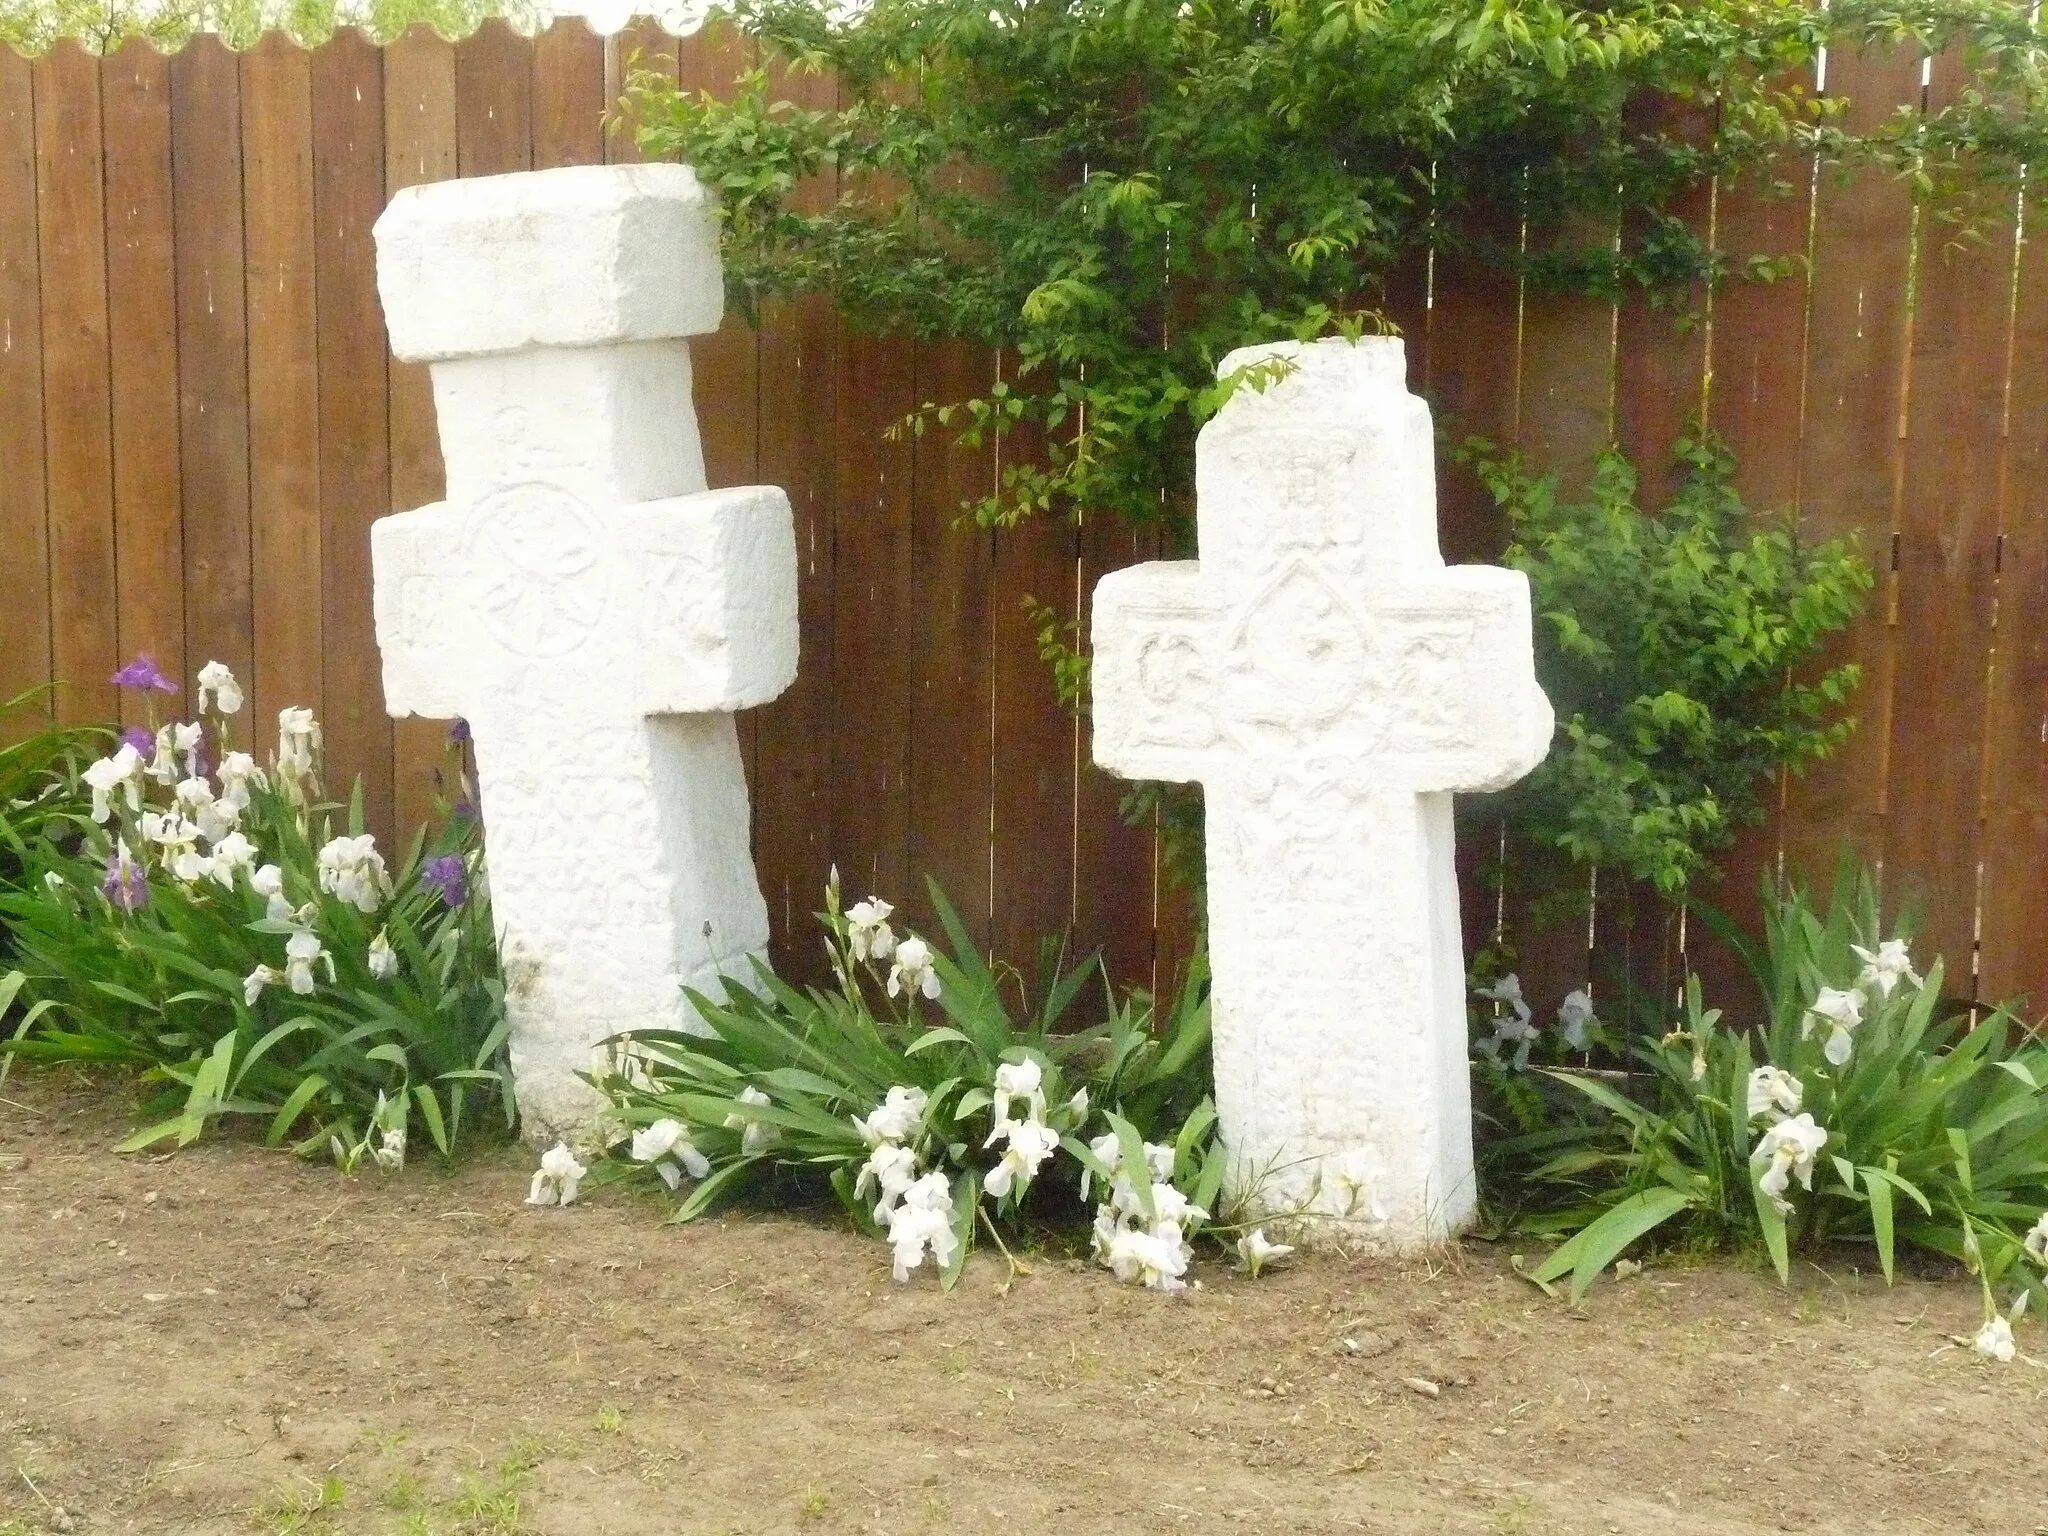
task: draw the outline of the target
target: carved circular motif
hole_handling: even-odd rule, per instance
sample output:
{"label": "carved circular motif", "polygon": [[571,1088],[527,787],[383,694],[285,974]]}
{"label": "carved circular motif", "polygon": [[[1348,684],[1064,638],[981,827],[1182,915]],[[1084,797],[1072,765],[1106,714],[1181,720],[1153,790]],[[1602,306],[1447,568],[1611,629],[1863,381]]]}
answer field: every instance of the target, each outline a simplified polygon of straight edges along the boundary
{"label": "carved circular motif", "polygon": [[465,525],[463,552],[475,617],[489,635],[513,655],[538,659],[559,658],[578,649],[599,628],[607,603],[609,582],[603,529],[590,509],[570,491],[549,482],[531,481],[496,488],[474,503]]}

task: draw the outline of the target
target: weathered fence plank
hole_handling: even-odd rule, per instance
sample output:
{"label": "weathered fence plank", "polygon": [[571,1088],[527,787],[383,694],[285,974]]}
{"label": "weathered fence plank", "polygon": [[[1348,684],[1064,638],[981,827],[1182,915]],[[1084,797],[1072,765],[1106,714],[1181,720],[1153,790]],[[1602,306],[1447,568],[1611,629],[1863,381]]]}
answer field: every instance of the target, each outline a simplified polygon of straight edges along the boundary
{"label": "weathered fence plank", "polygon": [[[102,108],[106,139],[106,230],[113,446],[118,654],[150,653],[172,677],[190,678],[186,655],[180,472],[179,405],[169,64],[164,55],[134,38],[102,64]],[[137,723],[145,716],[142,701],[131,695],[123,701],[124,718]]]}
{"label": "weathered fence plank", "polygon": [[[985,824],[992,795],[991,711],[993,700],[991,610],[993,550],[990,532],[961,522],[963,502],[992,491],[997,464],[993,442],[971,450],[935,423],[913,443],[911,562],[915,575],[908,629],[901,637],[912,672],[907,884],[895,893],[922,927],[933,921],[922,883],[928,876],[939,883],[979,944],[986,946],[993,908],[986,840],[960,836],[961,829]],[[959,342],[921,347],[917,381],[919,406],[941,406],[986,394],[994,378],[994,359],[985,351]]]}
{"label": "weathered fence plank", "polygon": [[[384,179],[387,198],[407,187],[450,179],[457,174],[457,108],[454,47],[422,23],[384,49]],[[425,365],[390,360],[386,369],[390,510],[410,510],[442,498],[445,488],[429,375]],[[425,824],[433,813],[437,786],[434,776],[445,757],[445,723],[408,717],[392,721],[394,822],[401,831]],[[441,786],[452,801],[454,786]]]}
{"label": "weathered fence plank", "polygon": [[[1892,660],[1891,608],[1895,593],[1892,543],[1903,485],[1904,410],[1910,360],[1910,278],[1914,225],[1909,193],[1889,177],[1875,173],[1824,179],[1817,193],[1809,317],[1810,340],[1800,478],[1802,531],[1814,540],[1858,530],[1878,581],[1863,619],[1829,649],[1823,665],[1854,660],[1865,679],[1855,707],[1862,724],[1843,751],[1790,783],[1784,841],[1788,872],[1825,893],[1845,847],[1874,863],[1881,855]],[[1916,52],[1830,55],[1826,95],[1847,98],[1845,125],[1862,129],[1920,100],[1922,61]]]}
{"label": "weathered fence plank", "polygon": [[[0,414],[0,544],[10,555],[0,562],[0,611],[9,616],[0,634],[0,703],[51,678],[48,541],[43,396],[43,335],[37,221],[37,180],[33,79],[29,63],[9,50],[0,48],[0,228],[7,236],[0,239],[0,398],[7,402]],[[47,698],[38,708],[0,722],[0,741],[28,731],[48,713]]]}
{"label": "weathered fence plank", "polygon": [[2048,241],[2032,233],[2019,248],[2008,423],[1994,560],[1998,585],[1996,646],[1990,704],[1988,768],[1984,786],[1982,936],[1978,996],[1997,1002],[2025,994],[2031,1021],[2048,1014],[2048,365]]}
{"label": "weathered fence plank", "polygon": [[345,792],[360,776],[369,824],[385,847],[393,843],[391,723],[384,709],[371,606],[370,522],[390,509],[387,377],[388,347],[375,287],[371,225],[385,204],[383,56],[357,32],[345,29],[315,53],[313,58],[315,302],[324,387],[319,398],[322,591],[328,774],[331,792]]}
{"label": "weathered fence plank", "polygon": [[304,278],[314,265],[311,56],[275,33],[241,58],[245,271],[250,382],[249,411],[254,665],[249,687],[253,723],[264,728],[284,706],[308,706],[325,715],[322,607],[302,598],[322,586],[322,549],[319,496],[319,351],[313,288]]}
{"label": "weathered fence plank", "polygon": [[[171,59],[173,195],[180,401],[180,463],[187,659],[220,660],[242,677],[253,676],[254,616],[250,545],[250,416],[245,286],[239,60],[216,39],[201,36]],[[317,601],[314,593],[300,593],[299,601]]]}
{"label": "weathered fence plank", "polygon": [[119,664],[114,606],[104,599],[114,584],[114,521],[105,239],[103,134],[97,60],[67,41],[35,64],[37,195],[42,300],[45,317],[43,379],[49,539],[51,642],[59,719],[77,721],[108,719],[117,711],[111,674]]}
{"label": "weathered fence plank", "polygon": [[[368,229],[391,191],[428,180],[638,155],[601,123],[633,59],[693,88],[721,89],[753,57],[743,41],[718,31],[679,42],[648,27],[609,41],[565,21],[531,42],[495,23],[460,45],[419,30],[380,52],[350,32],[306,55],[275,39],[239,58],[206,38],[166,61],[138,43],[97,62],[72,48],[32,65],[0,53],[0,685],[75,678],[72,717],[108,713],[112,664],[141,648],[180,673],[217,656],[252,683],[259,752],[281,702],[322,707],[337,788],[362,774],[371,826],[387,837],[429,814],[442,725],[385,720],[371,628],[367,523],[440,494],[441,469],[425,372],[387,359]],[[1865,663],[1864,729],[1843,757],[1790,788],[1786,815],[1735,852],[1730,907],[1785,854],[1793,871],[1824,881],[1845,836],[1883,863],[1888,898],[1929,897],[1928,941],[1986,999],[2026,988],[2048,1003],[2047,629],[2048,275],[2038,242],[2021,246],[2015,314],[2012,243],[1958,251],[1883,177],[1817,183],[1790,166],[1788,195],[1722,185],[1695,215],[1731,256],[1812,254],[1811,274],[1724,286],[1682,327],[1672,311],[1530,295],[1501,265],[1446,251],[1394,274],[1382,299],[1409,337],[1411,376],[1455,433],[1481,432],[1579,480],[1598,446],[1618,436],[1653,481],[1672,432],[1698,404],[1735,450],[1751,504],[1798,507],[1807,537],[1860,528],[1884,583],[1870,619],[1832,654]],[[882,433],[914,405],[980,389],[987,366],[969,349],[854,336],[816,299],[771,307],[757,333],[737,318],[693,348],[709,478],[784,485],[798,520],[803,656],[797,684],[741,723],[755,799],[755,846],[781,965],[814,976],[818,952],[810,915],[835,860],[852,898],[880,891],[924,924],[920,877],[936,873],[989,948],[1028,966],[1042,934],[1103,948],[1117,977],[1171,985],[1188,943],[1184,902],[1159,877],[1155,834],[1116,820],[1121,789],[1089,765],[1086,731],[1055,700],[1023,597],[1082,627],[1099,574],[1157,551],[1154,537],[1096,521],[992,533],[955,527],[956,507],[1031,447],[1026,433],[968,452],[941,433],[890,442]],[[1661,904],[1603,874],[1592,960],[1583,921],[1540,932],[1530,871],[1511,871],[1510,934],[1539,1007],[1593,971],[1668,990],[1669,917]],[[1831,59],[1828,88],[1866,122],[1955,83],[1907,56]],[[1451,559],[1491,558],[1504,530],[1469,473],[1443,466],[1442,542]],[[1493,937],[1495,842],[1484,828],[1461,849],[1470,940]],[[813,106],[833,100],[831,81],[797,74],[777,87]],[[828,177],[798,194],[814,210],[837,195]]]}

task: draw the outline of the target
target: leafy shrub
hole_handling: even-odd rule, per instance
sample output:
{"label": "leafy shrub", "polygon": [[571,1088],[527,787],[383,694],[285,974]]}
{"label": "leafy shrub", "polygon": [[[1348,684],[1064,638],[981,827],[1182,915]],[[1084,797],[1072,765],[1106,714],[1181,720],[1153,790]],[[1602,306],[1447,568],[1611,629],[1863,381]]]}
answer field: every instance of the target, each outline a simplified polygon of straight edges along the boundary
{"label": "leafy shrub", "polygon": [[[973,509],[988,524],[1083,512],[1190,532],[1194,429],[1220,402],[1215,363],[1244,344],[1379,326],[1390,274],[1435,252],[1604,295],[1785,268],[1800,252],[1710,249],[1678,213],[1715,178],[1773,181],[1775,160],[1884,163],[1967,218],[1972,187],[2010,191],[2040,152],[2045,101],[2036,30],[2021,7],[1922,0],[1707,0],[1586,7],[1559,0],[1271,0],[1143,0],[1055,5],[1032,0],[737,0],[732,12],[761,59],[726,101],[645,72],[632,80],[628,104],[643,149],[689,161],[721,199],[728,287],[749,316],[768,298],[819,291],[865,329],[960,337],[1009,352],[1005,382],[969,400],[933,402],[920,419],[976,432],[1029,424],[1043,440],[1032,455],[1006,455],[1003,482]],[[1822,54],[1866,47],[1964,51],[1972,86],[1854,133],[1797,85]],[[830,72],[837,104],[820,110],[771,99],[769,64]],[[1705,103],[1712,131],[1688,136],[1671,110]]]}
{"label": "leafy shrub", "polygon": [[1883,940],[1872,882],[1844,874],[1824,916],[1798,890],[1769,904],[1767,950],[1750,954],[1764,1005],[1754,1030],[1732,1028],[1702,1002],[1697,977],[1687,983],[1684,1027],[1636,1047],[1646,1078],[1547,1068],[1546,1077],[1586,1103],[1585,1117],[1560,1110],[1552,1122],[1494,1149],[1520,1170],[1510,1197],[1536,1206],[1524,1228],[1574,1233],[1533,1275],[1545,1284],[1569,1275],[1574,1299],[1629,1245],[1654,1230],[1683,1231],[1697,1244],[1762,1243],[1784,1279],[1792,1250],[1842,1239],[1871,1242],[1889,1279],[1900,1243],[1963,1263],[1990,1287],[2008,1277],[2031,1295],[2048,1253],[2048,1049],[2003,1010],[1942,1012],[1939,963],[1916,975],[1903,939]]}
{"label": "leafy shrub", "polygon": [[[61,847],[77,842],[87,801],[77,775],[111,735],[107,728],[45,725],[0,748],[0,892],[18,891],[27,884],[30,871]],[[47,688],[35,688],[0,704],[0,725],[39,710]]]}
{"label": "leafy shrub", "polygon": [[[1039,985],[1025,988],[1022,1015],[1013,1017],[1004,980],[988,967],[942,892],[931,890],[951,951],[891,930],[889,905],[874,898],[842,911],[836,876],[821,916],[838,986],[800,991],[758,967],[758,993],[735,986],[723,1002],[691,994],[712,1035],[643,1030],[618,1038],[614,1069],[594,1079],[632,1138],[618,1150],[675,1189],[695,1178],[677,1213],[691,1219],[773,1169],[823,1181],[862,1229],[890,1237],[900,1280],[929,1253],[950,1287],[981,1230],[999,1243],[1030,1205],[1053,1213],[1096,1195],[1096,1254],[1124,1277],[1175,1290],[1188,1260],[1188,1240],[1211,1221],[1223,1178],[1209,1096],[1207,978],[1198,961],[1175,1000],[1158,1018],[1143,993],[1113,1002],[1106,1021],[1080,1029],[1066,1025],[1098,968],[1093,958],[1069,970],[1049,945]],[[535,1199],[559,1198],[567,1166],[536,1176]]]}
{"label": "leafy shrub", "polygon": [[[170,1085],[163,1099],[175,1111],[122,1143],[128,1151],[173,1138],[183,1146],[222,1116],[264,1116],[271,1144],[297,1132],[300,1152],[330,1149],[349,1167],[367,1149],[389,1166],[403,1161],[407,1123],[416,1111],[437,1149],[447,1155],[477,1114],[495,1104],[513,1119],[501,985],[474,816],[449,816],[430,851],[423,832],[394,871],[363,829],[360,784],[346,808],[321,799],[319,726],[308,709],[282,711],[279,748],[265,769],[235,745],[232,719],[243,708],[239,686],[217,662],[200,673],[202,719],[125,732],[117,752],[80,770],[52,767],[73,809],[77,837],[34,844],[28,888],[0,896],[18,967],[0,986],[0,1006],[21,1012],[0,1053],[29,1060],[121,1065]],[[176,692],[144,659],[116,675],[126,685]]]}
{"label": "leafy shrub", "polygon": [[1711,855],[1762,814],[1761,791],[1783,767],[1797,771],[1840,746],[1855,726],[1842,712],[1860,679],[1853,663],[1799,676],[1827,639],[1857,617],[1873,577],[1849,538],[1802,545],[1792,517],[1747,511],[1732,484],[1733,458],[1718,440],[1704,437],[1675,445],[1679,481],[1666,506],[1652,511],[1638,506],[1636,469],[1615,449],[1601,453],[1584,500],[1560,499],[1554,476],[1532,476],[1520,460],[1473,439],[1465,451],[1508,518],[1512,538],[1504,561],[1529,576],[1536,622],[1536,670],[1558,716],[1555,743],[1546,761],[1520,783],[1483,803],[1487,815],[1503,815],[1517,838],[1563,851],[1580,864],[1618,868],[1675,896],[1711,867]]}

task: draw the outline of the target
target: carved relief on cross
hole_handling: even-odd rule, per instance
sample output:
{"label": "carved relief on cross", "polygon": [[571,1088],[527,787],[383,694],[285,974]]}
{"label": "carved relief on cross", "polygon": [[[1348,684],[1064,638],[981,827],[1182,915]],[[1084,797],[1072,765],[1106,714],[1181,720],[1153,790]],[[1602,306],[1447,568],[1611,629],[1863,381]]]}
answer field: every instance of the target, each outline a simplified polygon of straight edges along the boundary
{"label": "carved relief on cross", "polygon": [[396,355],[429,362],[448,483],[445,502],[378,521],[372,531],[377,630],[390,713],[467,718],[476,745],[494,915],[504,939],[513,1068],[527,1134],[577,1137],[600,1106],[576,1072],[591,1068],[595,1043],[622,1029],[685,1024],[684,985],[713,993],[767,943],[768,925],[750,854],[747,791],[732,712],[770,700],[794,678],[797,652],[794,534],[787,500],[772,486],[707,492],[694,412],[687,336],[717,328],[723,295],[710,200],[686,167],[584,167],[435,184],[401,192],[377,224],[380,290]]}
{"label": "carved relief on cross", "polygon": [[1094,758],[1118,775],[1204,784],[1218,1114],[1235,1184],[1271,1212],[1309,1204],[1391,1247],[1437,1239],[1463,1226],[1474,1208],[1462,947],[1451,826],[1451,792],[1504,788],[1541,761],[1552,737],[1552,711],[1534,679],[1528,584],[1519,573],[1491,567],[1445,567],[1436,542],[1433,438],[1427,405],[1406,391],[1401,341],[1374,338],[1250,348],[1227,357],[1221,372],[1264,364],[1201,432],[1196,455],[1200,562],[1157,562],[1110,574],[1097,586],[1093,622]]}

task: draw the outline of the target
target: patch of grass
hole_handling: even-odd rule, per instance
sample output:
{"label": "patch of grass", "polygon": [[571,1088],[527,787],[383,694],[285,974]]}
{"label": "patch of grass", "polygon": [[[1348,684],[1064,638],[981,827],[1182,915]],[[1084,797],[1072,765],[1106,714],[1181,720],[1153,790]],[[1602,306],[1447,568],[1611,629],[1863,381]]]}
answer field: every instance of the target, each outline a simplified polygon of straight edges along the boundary
{"label": "patch of grass", "polygon": [[1493,1512],[1488,1525],[1494,1536],[1527,1536],[1534,1528],[1532,1523],[1537,1512],[1535,1502],[1530,1496],[1522,1495],[1514,1498]]}
{"label": "patch of grass", "polygon": [[382,1492],[381,1501],[386,1508],[396,1511],[409,1511],[423,1509],[427,1502],[424,1484],[416,1474],[400,1473],[393,1476]]}
{"label": "patch of grass", "polygon": [[615,1406],[607,1404],[600,1407],[596,1416],[596,1428],[600,1434],[615,1435],[621,1432],[623,1425],[623,1415],[621,1410]]}
{"label": "patch of grass", "polygon": [[831,1497],[828,1490],[812,1486],[806,1488],[799,1505],[799,1517],[806,1520],[815,1519],[821,1516],[831,1507]]}
{"label": "patch of grass", "polygon": [[347,1494],[342,1478],[330,1473],[317,1484],[307,1481],[301,1486],[287,1485],[276,1490],[253,1510],[255,1521],[282,1536],[305,1530],[316,1517],[341,1505]]}

